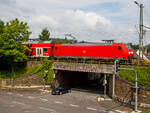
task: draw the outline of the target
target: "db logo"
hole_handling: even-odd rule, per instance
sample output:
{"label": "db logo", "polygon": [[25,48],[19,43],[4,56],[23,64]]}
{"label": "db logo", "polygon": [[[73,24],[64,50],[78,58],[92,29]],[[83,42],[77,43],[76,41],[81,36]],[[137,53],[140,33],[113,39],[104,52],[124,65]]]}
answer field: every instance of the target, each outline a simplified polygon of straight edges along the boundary
{"label": "db logo", "polygon": [[86,52],[86,50],[83,50],[84,55]]}

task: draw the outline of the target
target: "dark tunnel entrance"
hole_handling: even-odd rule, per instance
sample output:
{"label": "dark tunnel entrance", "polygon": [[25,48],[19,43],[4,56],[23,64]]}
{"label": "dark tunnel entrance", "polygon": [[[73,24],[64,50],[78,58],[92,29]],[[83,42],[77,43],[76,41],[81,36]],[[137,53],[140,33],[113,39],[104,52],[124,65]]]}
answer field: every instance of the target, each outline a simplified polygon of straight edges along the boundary
{"label": "dark tunnel entrance", "polygon": [[[66,71],[62,71],[58,70],[55,76],[55,77],[59,84],[60,85],[67,85],[74,89],[88,90],[91,91],[99,93],[102,93],[103,95],[104,91],[104,82],[105,74],[94,73],[82,72]],[[107,90],[109,86],[108,82],[106,84],[106,90]],[[108,76],[107,75],[106,81],[108,81]],[[106,92],[107,94],[107,91]]]}

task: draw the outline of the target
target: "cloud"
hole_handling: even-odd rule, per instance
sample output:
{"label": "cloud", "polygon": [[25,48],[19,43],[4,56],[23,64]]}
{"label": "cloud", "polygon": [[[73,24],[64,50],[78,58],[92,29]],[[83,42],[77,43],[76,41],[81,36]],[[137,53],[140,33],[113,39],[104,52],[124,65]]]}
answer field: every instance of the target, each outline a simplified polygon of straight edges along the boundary
{"label": "cloud", "polygon": [[95,28],[97,24],[100,24],[104,26],[107,25],[111,25],[111,22],[104,17],[97,14],[93,12],[90,12],[86,13],[80,10],[75,11],[71,10],[67,10],[69,11],[66,11],[66,15],[71,17],[74,22],[75,20],[77,24],[78,22],[78,21],[83,23],[81,24],[85,24],[91,28]]}
{"label": "cloud", "polygon": [[[79,10],[65,10],[62,15],[57,16],[57,18],[54,17],[56,16],[39,15],[41,16],[33,17],[31,18],[29,23],[31,24],[29,25],[35,26],[35,25],[40,29],[36,29],[36,31],[40,32],[41,28],[44,27],[50,28],[52,33],[51,34],[55,35],[59,34],[72,33],[73,35],[77,35],[78,40],[85,40],[94,38],[90,41],[94,41],[95,37],[89,37],[93,35],[97,32],[98,28],[100,30],[107,31],[111,26],[111,21],[106,19],[106,18],[97,14],[93,12],[89,12],[87,13],[83,11]],[[54,33],[53,30],[56,30]]]}
{"label": "cloud", "polygon": [[[134,4],[134,0],[129,1],[119,0],[79,0],[81,1],[75,0],[20,0],[0,0],[0,9],[1,11],[0,18],[5,21],[8,21],[15,18],[19,18],[21,20],[28,22],[32,32],[31,38],[37,38],[39,33],[41,32],[42,28],[47,27],[50,31],[52,35],[59,37],[64,37],[64,33],[70,33],[75,36],[76,36],[78,40],[99,41],[105,39],[114,39],[121,42],[131,42],[138,43],[138,34],[134,26],[136,25],[138,28],[139,18],[139,8]],[[143,0],[144,6],[144,24],[148,26],[150,23],[149,9],[150,1],[146,0]],[[146,37],[148,44],[149,38],[148,33]]]}

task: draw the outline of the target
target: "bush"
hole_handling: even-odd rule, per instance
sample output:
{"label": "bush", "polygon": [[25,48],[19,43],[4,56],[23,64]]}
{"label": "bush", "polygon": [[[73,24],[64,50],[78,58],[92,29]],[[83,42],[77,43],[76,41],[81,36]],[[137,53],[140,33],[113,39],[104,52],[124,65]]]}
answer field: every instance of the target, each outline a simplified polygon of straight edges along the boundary
{"label": "bush", "polygon": [[54,73],[52,67],[52,61],[50,60],[47,59],[49,58],[45,58],[43,61],[42,65],[38,66],[29,67],[27,68],[26,66],[22,66],[22,67],[18,65],[16,65],[14,69],[14,73],[12,73],[12,71],[7,69],[3,70],[0,70],[0,78],[18,78],[29,75],[30,74],[36,74],[43,78],[44,78],[45,71],[47,70],[49,72],[47,73],[48,75],[47,83],[50,84],[51,79],[52,80]]}
{"label": "bush", "polygon": [[11,78],[19,78],[30,74],[38,72],[38,71],[40,68],[40,66],[34,66],[29,68],[25,67],[16,66],[14,69],[14,73],[13,74],[11,70],[5,70],[7,69],[3,70],[0,70],[0,78],[6,78],[4,79]]}
{"label": "bush", "polygon": [[53,77],[54,73],[52,67],[52,61],[50,60],[47,59],[49,58],[45,58],[43,61],[42,65],[41,65],[39,70],[38,70],[37,74],[43,78],[44,78],[45,71],[49,71],[47,73],[48,77],[47,82],[49,85]]}

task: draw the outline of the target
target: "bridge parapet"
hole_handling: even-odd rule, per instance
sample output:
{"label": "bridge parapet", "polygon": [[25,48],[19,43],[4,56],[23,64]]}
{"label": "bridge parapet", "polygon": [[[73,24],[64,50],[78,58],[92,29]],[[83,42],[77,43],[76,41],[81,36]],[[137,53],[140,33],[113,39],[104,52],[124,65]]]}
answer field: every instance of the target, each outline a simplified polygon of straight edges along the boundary
{"label": "bridge parapet", "polygon": [[114,67],[113,65],[101,64],[93,64],[79,63],[75,63],[61,62],[54,62],[52,68],[58,70],[74,71],[82,72],[86,72],[101,73],[110,74],[114,74]]}

